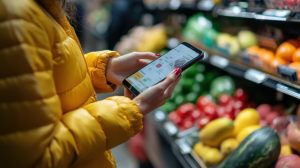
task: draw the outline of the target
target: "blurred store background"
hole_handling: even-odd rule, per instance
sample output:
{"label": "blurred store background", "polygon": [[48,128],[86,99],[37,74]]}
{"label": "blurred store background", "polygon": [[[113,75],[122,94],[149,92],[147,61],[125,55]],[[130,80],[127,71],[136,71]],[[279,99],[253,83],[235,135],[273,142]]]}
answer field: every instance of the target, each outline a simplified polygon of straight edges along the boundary
{"label": "blurred store background", "polygon": [[[135,51],[149,51],[157,53],[163,53],[177,45],[182,41],[188,41],[206,52],[207,59],[201,63],[192,67],[184,73],[182,79],[173,96],[161,109],[146,117],[145,122],[145,130],[130,141],[115,148],[113,152],[116,157],[118,168],[135,168],[142,167],[175,168],[179,167],[196,168],[214,168],[222,162],[236,157],[236,153],[229,155],[235,149],[240,150],[243,141],[254,142],[260,147],[254,148],[257,158],[261,158],[261,162],[255,164],[250,155],[249,149],[244,147],[243,155],[237,157],[244,160],[234,160],[248,165],[259,164],[255,167],[273,167],[286,162],[299,168],[300,162],[300,132],[287,134],[296,128],[291,126],[296,124],[299,129],[300,102],[300,0],[294,0],[87,0],[69,0],[70,4],[75,6],[75,15],[70,17],[82,44],[84,51],[107,50],[115,50],[123,54]],[[200,139],[201,131],[207,125],[221,118],[229,118],[231,123],[239,123],[239,116],[250,113],[247,121],[242,122],[251,124],[241,126],[247,131],[242,131],[235,136],[226,136],[215,130],[210,130],[210,137],[214,137],[220,141],[215,145]],[[275,142],[268,152],[259,150],[269,145],[257,136],[248,136],[265,125],[277,131],[281,144],[276,146],[276,137],[269,137],[270,142]],[[110,95],[122,95],[122,88],[113,93],[97,95],[100,100]],[[216,128],[228,130],[227,128],[216,125]]]}

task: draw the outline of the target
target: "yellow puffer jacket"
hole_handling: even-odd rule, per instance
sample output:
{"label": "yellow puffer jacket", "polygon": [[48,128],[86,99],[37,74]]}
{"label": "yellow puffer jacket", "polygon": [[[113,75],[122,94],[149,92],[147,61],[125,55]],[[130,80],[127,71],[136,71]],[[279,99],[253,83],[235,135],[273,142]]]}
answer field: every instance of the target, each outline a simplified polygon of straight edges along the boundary
{"label": "yellow puffer jacket", "polygon": [[94,87],[97,91],[104,92],[113,91],[114,87],[106,81],[105,72],[107,59],[118,55],[118,53],[111,51],[94,52],[83,55],[75,34],[58,3],[54,0],[44,0],[40,2],[43,8],[33,0],[0,0],[0,7],[0,168],[48,167],[53,168],[75,167],[82,168],[101,167],[105,168],[116,167],[113,157],[109,149],[127,140],[142,129],[142,115],[135,103],[126,97],[113,97],[100,101],[96,101]]}

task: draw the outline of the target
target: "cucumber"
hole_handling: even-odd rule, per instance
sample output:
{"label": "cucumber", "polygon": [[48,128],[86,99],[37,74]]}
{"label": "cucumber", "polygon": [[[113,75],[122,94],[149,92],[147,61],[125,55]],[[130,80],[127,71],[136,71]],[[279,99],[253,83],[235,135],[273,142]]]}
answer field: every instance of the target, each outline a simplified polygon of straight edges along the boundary
{"label": "cucumber", "polygon": [[280,140],[276,132],[272,128],[266,127],[262,127],[264,128],[259,129],[251,134],[241,142],[237,149],[232,152],[217,168],[269,168],[274,167],[279,156],[281,144],[280,146]]}

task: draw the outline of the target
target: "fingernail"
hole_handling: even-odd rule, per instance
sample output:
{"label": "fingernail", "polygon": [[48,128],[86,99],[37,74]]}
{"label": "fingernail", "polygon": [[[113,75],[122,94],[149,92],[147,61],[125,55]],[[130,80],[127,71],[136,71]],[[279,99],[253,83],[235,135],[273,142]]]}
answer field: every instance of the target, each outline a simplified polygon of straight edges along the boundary
{"label": "fingernail", "polygon": [[179,76],[181,74],[182,70],[181,68],[176,68],[174,72],[176,76]]}
{"label": "fingernail", "polygon": [[162,55],[158,53],[156,53],[155,56],[159,56],[158,57]]}

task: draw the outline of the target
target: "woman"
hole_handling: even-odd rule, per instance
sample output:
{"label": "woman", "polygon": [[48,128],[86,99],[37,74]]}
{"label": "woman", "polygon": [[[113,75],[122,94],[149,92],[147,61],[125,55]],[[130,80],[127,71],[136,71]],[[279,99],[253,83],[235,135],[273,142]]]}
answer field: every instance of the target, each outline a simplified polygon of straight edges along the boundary
{"label": "woman", "polygon": [[111,92],[118,86],[125,77],[145,65],[142,59],[154,59],[155,55],[151,53],[133,53],[119,57],[117,52],[111,51],[94,52],[83,55],[77,38],[64,13],[59,0],[0,0],[0,7],[0,148],[0,167],[6,168],[49,167],[74,167],[83,168],[100,167],[107,168],[116,166],[110,150],[115,146],[127,140],[142,129],[142,119],[144,115],[161,105],[171,94],[179,78],[181,70],[176,68],[164,81],[142,93],[133,99],[120,96],[111,97],[101,101],[96,101],[95,90],[99,92]]}

